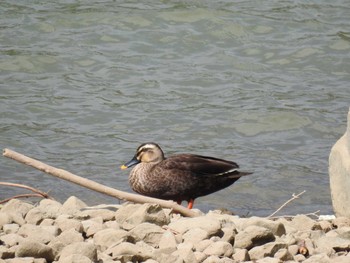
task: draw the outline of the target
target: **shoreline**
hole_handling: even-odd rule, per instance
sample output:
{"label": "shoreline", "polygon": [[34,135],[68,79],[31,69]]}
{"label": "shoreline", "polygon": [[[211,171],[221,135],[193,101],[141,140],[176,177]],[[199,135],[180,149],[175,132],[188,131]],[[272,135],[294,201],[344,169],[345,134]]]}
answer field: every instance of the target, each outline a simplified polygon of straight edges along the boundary
{"label": "shoreline", "polygon": [[229,215],[216,210],[204,214],[194,208],[194,212],[201,213],[198,217],[189,218],[172,213],[170,209],[162,209],[159,205],[126,203],[119,205],[105,205],[89,207],[82,201],[73,196],[62,203],[45,198],[35,205],[14,199],[5,204],[0,211],[0,262],[11,263],[17,262],[34,263],[57,262],[142,262],[152,263],[161,262],[257,262],[261,263],[296,262],[350,262],[350,219],[341,217],[333,219],[324,218],[316,220],[304,215],[297,215],[291,219],[281,218],[274,220],[258,217],[241,218],[237,216]]}

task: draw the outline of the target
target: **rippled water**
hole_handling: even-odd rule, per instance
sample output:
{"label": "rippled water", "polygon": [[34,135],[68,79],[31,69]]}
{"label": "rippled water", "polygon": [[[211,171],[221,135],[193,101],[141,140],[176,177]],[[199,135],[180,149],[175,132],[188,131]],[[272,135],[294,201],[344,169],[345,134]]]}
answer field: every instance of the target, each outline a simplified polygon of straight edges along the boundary
{"label": "rippled water", "polygon": [[[240,214],[269,215],[293,194],[306,190],[302,198],[292,203],[282,214],[304,213],[320,210],[322,214],[332,213],[328,175],[328,156],[331,147],[345,131],[347,113],[350,103],[350,7],[348,1],[244,1],[150,1],[61,1],[57,3],[41,1],[0,1],[0,106],[1,112],[0,145],[20,152],[55,166],[118,189],[130,191],[127,180],[127,172],[119,171],[119,165],[130,159],[140,142],[157,141],[167,154],[190,152],[238,161],[242,170],[254,171],[254,175],[240,180],[230,188],[197,200],[197,207],[204,210],[224,207]],[[0,181],[29,184],[49,193],[61,201],[74,194],[90,204],[117,202],[115,200],[49,176],[5,158],[0,158]],[[24,191],[0,186],[0,199],[5,198]]]}

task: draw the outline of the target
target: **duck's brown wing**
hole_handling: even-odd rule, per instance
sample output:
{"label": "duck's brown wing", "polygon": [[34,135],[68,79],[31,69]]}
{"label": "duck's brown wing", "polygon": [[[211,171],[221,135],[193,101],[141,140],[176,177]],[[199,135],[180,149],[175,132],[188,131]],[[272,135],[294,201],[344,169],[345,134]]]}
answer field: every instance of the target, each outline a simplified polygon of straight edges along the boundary
{"label": "duck's brown wing", "polygon": [[250,173],[242,173],[237,170],[239,166],[234,162],[224,160],[211,157],[188,154],[181,154],[179,155],[171,156],[154,167],[154,174],[163,174],[164,178],[157,178],[161,181],[165,180],[163,186],[167,185],[164,197],[168,197],[175,200],[189,200],[215,192],[224,188],[232,184],[241,177]]}
{"label": "duck's brown wing", "polygon": [[178,154],[170,157],[162,161],[161,165],[164,169],[169,170],[176,171],[176,170],[180,173],[186,173],[188,172],[192,174],[192,176],[215,176],[226,175],[234,173],[240,167],[234,162],[225,160],[212,157],[198,155],[188,154]]}

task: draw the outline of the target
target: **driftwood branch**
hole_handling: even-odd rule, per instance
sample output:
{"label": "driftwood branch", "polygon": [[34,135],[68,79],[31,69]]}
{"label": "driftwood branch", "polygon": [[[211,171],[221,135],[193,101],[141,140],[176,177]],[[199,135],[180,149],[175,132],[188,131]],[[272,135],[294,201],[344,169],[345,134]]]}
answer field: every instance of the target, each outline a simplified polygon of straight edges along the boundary
{"label": "driftwood branch", "polygon": [[176,212],[180,213],[185,216],[194,217],[199,215],[193,211],[182,206],[173,201],[168,201],[139,195],[125,192],[116,189],[100,184],[88,179],[78,176],[65,170],[56,168],[39,161],[16,152],[9,149],[3,149],[3,156],[10,158],[16,161],[27,165],[37,169],[51,175],[87,188],[96,191],[119,199],[133,202],[138,203],[153,203],[158,204],[163,207],[172,209]]}
{"label": "driftwood branch", "polygon": [[277,209],[277,210],[267,217],[267,218],[271,218],[275,215],[287,205],[294,200],[299,198],[300,196],[306,192],[305,190],[300,193],[296,195],[297,194],[293,193],[292,198],[291,198],[288,200]]}

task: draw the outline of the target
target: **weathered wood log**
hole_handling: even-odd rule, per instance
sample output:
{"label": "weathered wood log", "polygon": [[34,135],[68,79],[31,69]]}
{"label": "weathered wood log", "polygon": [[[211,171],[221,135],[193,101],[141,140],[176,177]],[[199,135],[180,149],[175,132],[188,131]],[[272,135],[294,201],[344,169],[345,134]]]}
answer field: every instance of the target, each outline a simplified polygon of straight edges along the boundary
{"label": "weathered wood log", "polygon": [[76,184],[82,186],[91,190],[105,194],[119,199],[137,203],[154,203],[159,205],[165,208],[169,208],[176,212],[189,217],[193,217],[197,216],[197,213],[180,205],[173,201],[168,201],[160,199],[143,196],[122,191],[106,186],[85,178],[81,177],[62,169],[56,168],[34,159],[9,149],[3,149],[3,156],[10,158],[16,161],[27,165],[46,173],[59,178]]}

